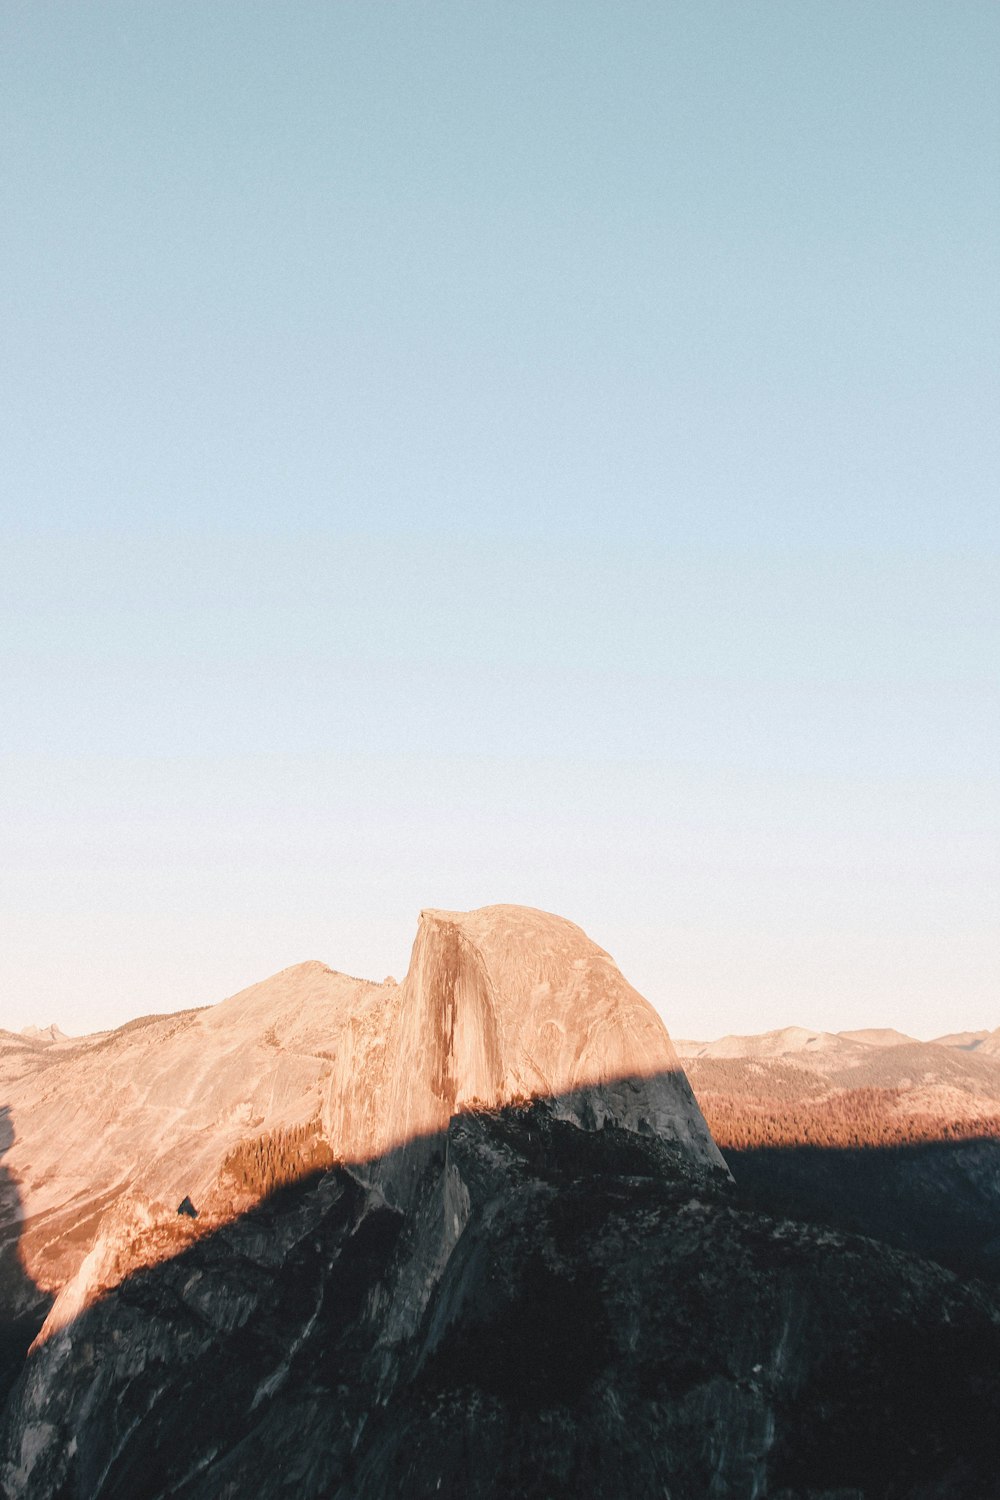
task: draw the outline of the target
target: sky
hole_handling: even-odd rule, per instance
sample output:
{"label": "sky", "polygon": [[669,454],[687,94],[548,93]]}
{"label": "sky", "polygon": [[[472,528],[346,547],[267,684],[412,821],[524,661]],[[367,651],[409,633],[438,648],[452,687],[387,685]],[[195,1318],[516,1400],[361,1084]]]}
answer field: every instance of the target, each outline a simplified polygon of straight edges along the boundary
{"label": "sky", "polygon": [[607,949],[680,1037],[781,1027],[896,1026],[917,1036],[1000,1025],[1000,538],[997,389],[1000,342],[1000,11],[993,3],[601,2],[76,4],[7,0],[0,15],[0,1023],[96,1030],[148,1012],[210,1003],[309,957],[370,978],[404,973],[420,909],[521,902],[569,916]]}

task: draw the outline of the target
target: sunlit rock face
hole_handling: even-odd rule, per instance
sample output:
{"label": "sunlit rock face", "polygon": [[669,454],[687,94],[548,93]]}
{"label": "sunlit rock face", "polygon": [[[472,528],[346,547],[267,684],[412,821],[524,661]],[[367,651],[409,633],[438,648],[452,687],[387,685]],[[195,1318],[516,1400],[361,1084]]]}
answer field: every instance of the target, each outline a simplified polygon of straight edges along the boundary
{"label": "sunlit rock face", "polygon": [[[16,1137],[3,1163],[17,1188],[8,1231],[21,1233],[20,1258],[36,1286],[63,1296],[51,1316],[54,1327],[135,1265],[160,1259],[212,1225],[245,1210],[257,1194],[254,1181],[237,1182],[226,1166],[244,1141],[306,1133],[336,1161],[369,1163],[445,1129],[455,1112],[544,1097],[556,1112],[594,1129],[608,1121],[671,1140],[707,1169],[722,1164],[666,1032],[654,1009],[626,982],[609,956],[571,922],[515,905],[467,913],[423,912],[405,981],[379,984],[340,974],[315,961],[295,966],[211,1008],[137,1020],[112,1033],[86,1038],[14,1038],[0,1053],[0,1081]],[[405,1194],[408,1171],[382,1170],[383,1188]],[[176,1208],[186,1197],[199,1209],[200,1223],[178,1222]]]}
{"label": "sunlit rock face", "polygon": [[404,984],[376,992],[341,1031],[322,1103],[325,1132],[346,1158],[366,1159],[420,1135],[442,1129],[454,1113],[473,1106],[495,1108],[534,1097],[553,1100],[580,1123],[599,1125],[605,1118],[679,1142],[705,1165],[721,1163],[662,1022],[649,1004],[626,982],[610,957],[572,923],[532,909],[502,905],[470,913],[423,911]]}

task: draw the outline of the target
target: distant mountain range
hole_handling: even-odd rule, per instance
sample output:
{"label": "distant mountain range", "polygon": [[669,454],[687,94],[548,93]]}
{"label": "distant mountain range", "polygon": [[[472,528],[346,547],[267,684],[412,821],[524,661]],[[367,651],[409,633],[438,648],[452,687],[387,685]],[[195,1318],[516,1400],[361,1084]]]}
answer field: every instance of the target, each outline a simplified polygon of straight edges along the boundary
{"label": "distant mountain range", "polygon": [[739,1146],[791,1144],[876,1145],[1000,1133],[1000,1031],[955,1034],[924,1043],[887,1028],[830,1033],[793,1026],[753,1036],[727,1036],[711,1042],[683,1040],[674,1043],[721,1146]]}
{"label": "distant mountain range", "polygon": [[70,1040],[54,1022],[48,1026],[43,1028],[33,1025],[22,1029],[20,1035],[30,1042],[42,1045],[49,1045]]}
{"label": "distant mountain range", "polygon": [[1000,1029],[951,1033],[924,1043],[893,1028],[872,1028],[831,1032],[812,1030],[794,1025],[772,1031],[750,1035],[727,1035],[709,1042],[674,1039],[674,1044],[681,1058],[702,1057],[742,1057],[783,1056],[801,1053],[832,1053],[838,1056],[860,1056],[853,1048],[940,1047],[985,1055],[1000,1055]]}

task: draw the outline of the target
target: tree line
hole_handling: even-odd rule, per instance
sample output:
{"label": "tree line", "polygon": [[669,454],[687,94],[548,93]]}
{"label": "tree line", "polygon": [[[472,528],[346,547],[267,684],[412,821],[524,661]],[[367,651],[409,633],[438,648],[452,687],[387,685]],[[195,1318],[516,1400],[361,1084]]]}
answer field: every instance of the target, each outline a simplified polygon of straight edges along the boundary
{"label": "tree line", "polygon": [[263,1197],[279,1188],[315,1172],[327,1169],[335,1160],[334,1154],[321,1132],[319,1119],[295,1126],[283,1128],[238,1143],[224,1160],[222,1170],[236,1186],[256,1197]]}
{"label": "tree line", "polygon": [[979,1115],[957,1120],[926,1113],[907,1113],[904,1089],[867,1087],[835,1093],[816,1100],[754,1100],[713,1092],[699,1093],[699,1103],[719,1148],[739,1150],[802,1145],[836,1148],[882,1147],[1000,1136],[1000,1116]]}

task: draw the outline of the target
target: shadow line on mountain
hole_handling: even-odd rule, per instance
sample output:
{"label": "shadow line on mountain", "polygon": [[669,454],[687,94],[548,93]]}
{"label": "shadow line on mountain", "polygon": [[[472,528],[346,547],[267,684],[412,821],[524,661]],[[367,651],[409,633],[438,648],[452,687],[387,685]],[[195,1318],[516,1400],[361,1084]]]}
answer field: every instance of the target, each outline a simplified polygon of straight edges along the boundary
{"label": "shadow line on mountain", "polygon": [[[444,1129],[416,1136],[381,1155],[309,1170],[222,1224],[175,1220],[185,1243],[156,1263],[136,1268],[67,1323],[61,1351],[42,1345],[28,1358],[3,1420],[8,1454],[14,1452],[30,1418],[80,1438],[73,1476],[26,1477],[22,1493],[126,1500],[194,1494],[220,1497],[246,1493],[247,1452],[268,1454],[287,1418],[283,1390],[306,1424],[323,1424],[304,1493],[354,1496],[406,1492],[375,1484],[381,1427],[397,1419],[375,1401],[398,1349],[421,1348],[403,1357],[403,1381],[419,1376],[423,1398],[435,1402],[440,1391],[476,1389],[520,1412],[578,1411],[612,1347],[602,1286],[583,1259],[569,1280],[554,1278],[542,1257],[525,1258],[518,1301],[490,1306],[492,1280],[481,1265],[502,1229],[483,1224],[498,1170],[506,1183],[505,1213],[546,1216],[554,1243],[574,1251],[605,1230],[610,1199],[634,1209],[684,1214],[694,1201],[738,1207],[750,1191],[743,1163],[730,1158],[737,1186],[696,1168],[684,1148],[640,1127],[623,1129],[588,1090],[456,1114]],[[636,1375],[658,1399],[680,1402],[712,1377],[688,1331],[670,1356]],[[695,1256],[689,1282],[669,1281],[685,1331],[716,1315]],[[745,1239],[761,1263],[783,1277],[795,1254],[764,1223]],[[430,1306],[426,1289],[451,1256],[457,1264],[448,1296]],[[469,1245],[458,1222],[464,1191],[477,1204],[481,1222]],[[588,1474],[582,1469],[571,1486],[538,1488],[538,1496],[588,1492]],[[650,1080],[622,1079],[611,1086],[641,1096]],[[462,1287],[469,1283],[487,1305],[462,1303]],[[534,1180],[559,1188],[542,1204]],[[366,1424],[362,1459],[354,1459],[360,1424]],[[53,1438],[52,1463],[69,1462]],[[536,1495],[513,1484],[503,1493]],[[99,1392],[83,1423],[79,1412]],[[961,1411],[954,1430],[965,1438]],[[719,1322],[732,1327],[733,1308]]]}
{"label": "shadow line on mountain", "polygon": [[[424,1315],[429,1278],[439,1273],[461,1239],[462,1198],[487,1192],[497,1165],[546,1184],[598,1183],[626,1201],[643,1181],[678,1203],[731,1189],[725,1166],[696,1158],[698,1112],[682,1069],[648,1076],[626,1077],[563,1094],[525,1099],[493,1109],[464,1107],[440,1130],[416,1135],[383,1153],[294,1174],[240,1213],[210,1220],[178,1214],[152,1227],[149,1243],[132,1245],[141,1262],[33,1345],[8,1396],[1,1423],[7,1458],[18,1449],[18,1421],[38,1421],[37,1391],[53,1404],[42,1420],[56,1430],[61,1404],[75,1398],[67,1346],[83,1351],[80,1381],[87,1388],[120,1379],[119,1360],[135,1334],[135,1346],[152,1352],[150,1368],[127,1381],[107,1432],[94,1428],[93,1466],[84,1449],[73,1462],[83,1466],[67,1495],[128,1497],[185,1492],[175,1453],[151,1452],[128,1432],[154,1409],[158,1398],[155,1351],[177,1344],[177,1332],[219,1340],[198,1366],[197,1380],[170,1396],[203,1449],[213,1447],[212,1423],[220,1418],[205,1400],[215,1377],[227,1386],[247,1428],[295,1360],[296,1336],[322,1308],[330,1343],[357,1370],[379,1351],[355,1347],[355,1328],[363,1326],[367,1298],[388,1298],[385,1323],[395,1344],[406,1346]],[[493,1390],[518,1405],[542,1392],[572,1398],[592,1375],[602,1347],[600,1299],[586,1280],[567,1294],[539,1263],[529,1266],[521,1322],[497,1330],[485,1358],[485,1378]],[[651,1085],[671,1088],[687,1120],[677,1140],[665,1139],[642,1113]],[[586,1190],[559,1203],[559,1231],[570,1243],[597,1223]],[[322,1354],[308,1375],[327,1392],[343,1384],[346,1369]],[[273,1287],[243,1324],[248,1285],[262,1281]],[[614,1118],[624,1096],[635,1101],[632,1125],[623,1128]],[[487,1132],[491,1145],[482,1160],[471,1145]],[[462,1187],[450,1170],[455,1152],[463,1157]],[[444,1325],[429,1337],[433,1347],[448,1335]],[[175,1196],[183,1203],[188,1185],[178,1178]],[[318,1264],[319,1242],[330,1264]],[[177,1237],[166,1254],[163,1236]],[[142,1264],[144,1249],[158,1257]]]}
{"label": "shadow line on mountain", "polygon": [[[389,1207],[405,1213],[429,1163],[440,1159],[453,1126],[464,1119],[487,1118],[497,1127],[507,1120],[523,1123],[549,1116],[598,1141],[580,1152],[581,1169],[592,1171],[603,1155],[602,1142],[614,1135],[618,1143],[607,1159],[624,1162],[622,1142],[635,1142],[637,1170],[655,1154],[659,1168],[686,1174],[695,1156],[717,1153],[683,1068],[598,1080],[568,1091],[518,1095],[492,1108],[475,1098],[458,1107],[443,1128],[419,1132],[380,1151],[361,1156],[338,1156],[332,1149],[317,1153],[313,1127],[280,1128],[244,1139],[226,1158],[227,1165],[246,1157],[250,1170],[242,1185],[223,1168],[216,1189],[207,1200],[191,1203],[192,1184],[179,1174],[173,1188],[178,1210],[164,1219],[161,1213],[146,1233],[139,1218],[131,1247],[138,1257],[136,1273],[161,1263],[214,1233],[226,1234],[242,1220],[250,1223],[283,1207],[289,1191],[318,1182],[331,1171],[343,1172],[384,1196]],[[545,1164],[533,1147],[540,1137],[528,1122],[519,1133],[518,1149],[544,1177]],[[720,1181],[728,1174],[717,1154],[715,1171]],[[605,1125],[626,1121],[624,1127],[602,1136]],[[111,1294],[128,1276],[118,1276],[105,1290]],[[561,1154],[562,1170],[573,1153],[564,1146]],[[673,1121],[677,1139],[667,1137]],[[173,1237],[176,1243],[170,1249],[163,1243]],[[127,1189],[116,1201],[128,1201]],[[26,1278],[39,1297],[44,1295]]]}

